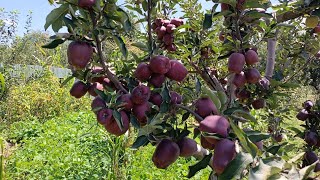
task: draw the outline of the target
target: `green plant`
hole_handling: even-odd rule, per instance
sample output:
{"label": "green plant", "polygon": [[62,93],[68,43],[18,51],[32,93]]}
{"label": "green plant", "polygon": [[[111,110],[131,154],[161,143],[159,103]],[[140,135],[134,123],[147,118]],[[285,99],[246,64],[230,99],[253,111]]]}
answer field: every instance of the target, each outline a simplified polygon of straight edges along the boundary
{"label": "green plant", "polygon": [[52,75],[53,74],[49,71],[47,69],[41,77],[24,84],[17,86],[12,84],[4,100],[0,102],[1,111],[0,122],[3,123],[8,123],[8,124],[19,121],[32,120],[38,120],[42,122],[53,117],[59,116],[69,111],[77,111],[82,110],[88,108],[90,100],[90,97],[87,97],[80,100],[77,100],[69,96],[69,89],[66,89],[71,87],[70,83],[65,87],[60,87],[59,79]]}
{"label": "green plant", "polygon": [[[90,112],[80,112],[76,113],[68,113],[61,117],[54,118],[43,123],[27,121],[22,121],[14,123],[8,133],[8,140],[18,137],[23,133],[25,134],[19,145],[20,146],[8,159],[6,165],[6,175],[7,179],[102,179],[118,179],[118,177],[125,177],[125,168],[121,167],[126,164],[126,153],[124,150],[124,137],[119,139],[107,134],[101,127],[97,125]],[[36,136],[28,133],[31,129],[36,132]]]}

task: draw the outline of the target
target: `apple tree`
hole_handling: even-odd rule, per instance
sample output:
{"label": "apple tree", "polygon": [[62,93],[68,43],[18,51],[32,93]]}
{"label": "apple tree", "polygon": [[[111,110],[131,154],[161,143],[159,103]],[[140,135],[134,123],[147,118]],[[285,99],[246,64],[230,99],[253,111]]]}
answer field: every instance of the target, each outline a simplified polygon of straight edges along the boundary
{"label": "apple tree", "polygon": [[[49,0],[51,4],[57,4],[56,8],[47,15],[45,29],[51,26],[56,35],[52,36],[52,42],[42,47],[55,48],[62,43],[69,42],[67,53],[69,66],[73,73],[66,81],[70,80],[74,77],[78,79],[70,90],[70,95],[80,99],[87,93],[94,97],[92,104],[92,110],[96,115],[98,123],[110,133],[119,137],[129,131],[130,127],[134,127],[136,139],[131,148],[137,148],[148,145],[156,146],[154,154],[150,158],[156,167],[165,169],[179,158],[194,156],[199,159],[198,163],[190,167],[188,177],[192,177],[196,173],[209,165],[213,169],[210,179],[240,179],[244,178],[255,179],[303,179],[316,176],[318,158],[304,159],[308,162],[301,165],[297,160],[310,155],[306,153],[289,160],[281,156],[278,150],[284,146],[279,118],[271,112],[276,111],[282,88],[290,88],[296,85],[290,83],[297,73],[292,73],[292,69],[308,66],[308,61],[314,61],[318,58],[320,2],[316,0],[282,1],[273,7],[269,0],[212,0],[210,9],[203,13],[201,1],[193,0],[180,1],[158,0],[145,0],[129,1],[123,6],[116,5],[116,0]],[[251,114],[258,109],[265,109],[273,120],[265,130],[270,132],[263,132],[256,129],[257,119]],[[311,122],[319,126],[317,111],[313,112],[306,101],[308,107],[299,114],[306,121],[305,114],[312,113]],[[306,141],[315,146],[319,131],[313,131],[306,136]],[[67,33],[57,33],[62,27],[66,27]],[[139,24],[145,28],[141,32]],[[292,49],[286,49],[289,44]]]}

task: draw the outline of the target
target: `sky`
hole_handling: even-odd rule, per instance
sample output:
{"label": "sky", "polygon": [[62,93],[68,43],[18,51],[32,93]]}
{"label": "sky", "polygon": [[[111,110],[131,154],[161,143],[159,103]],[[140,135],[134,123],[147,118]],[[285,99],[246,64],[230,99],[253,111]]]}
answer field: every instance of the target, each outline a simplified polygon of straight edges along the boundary
{"label": "sky", "polygon": [[[48,0],[9,0],[11,1],[5,0],[0,0],[0,8],[4,8],[7,12],[11,11],[16,10],[19,12],[19,17],[18,30],[17,34],[19,35],[23,35],[25,23],[27,19],[27,16],[31,10],[32,14],[32,22],[31,29],[37,31],[43,31],[44,33],[44,27],[46,17],[54,7],[48,3]],[[207,9],[212,7],[212,2],[203,0],[199,0],[202,2],[202,6]],[[118,0],[118,4],[123,4],[124,0]],[[48,33],[53,33],[50,27]],[[271,0],[273,4],[277,0]]]}

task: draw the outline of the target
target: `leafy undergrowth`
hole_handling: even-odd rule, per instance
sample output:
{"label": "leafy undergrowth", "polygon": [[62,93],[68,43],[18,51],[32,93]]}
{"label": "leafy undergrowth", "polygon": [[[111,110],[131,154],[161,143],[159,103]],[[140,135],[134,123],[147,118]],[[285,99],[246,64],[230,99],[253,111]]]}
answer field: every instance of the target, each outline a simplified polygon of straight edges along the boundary
{"label": "leafy undergrowth", "polygon": [[[94,115],[90,112],[85,113],[70,113],[60,118],[54,118],[43,123],[36,121],[22,121],[13,123],[5,136],[7,140],[18,144],[16,149],[13,153],[6,161],[6,166],[5,171],[7,179],[160,179],[185,179],[188,172],[188,166],[195,164],[196,160],[192,158],[187,159],[181,158],[166,170],[157,169],[152,163],[151,158],[155,147],[149,146],[134,150],[128,148],[124,148],[126,140],[124,136],[119,139],[106,133],[103,127],[97,125]],[[210,167],[198,173],[193,179],[208,179]]]}

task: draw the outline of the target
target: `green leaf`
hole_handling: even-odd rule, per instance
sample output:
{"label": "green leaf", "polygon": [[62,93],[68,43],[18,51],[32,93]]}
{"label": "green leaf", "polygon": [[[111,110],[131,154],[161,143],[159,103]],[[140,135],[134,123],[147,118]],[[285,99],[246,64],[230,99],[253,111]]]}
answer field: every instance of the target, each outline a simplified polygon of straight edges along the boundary
{"label": "green leaf", "polygon": [[141,128],[140,127],[140,123],[139,123],[134,115],[130,114],[130,121],[134,128],[135,127],[137,129]]}
{"label": "green leaf", "polygon": [[299,174],[301,178],[302,176],[301,180],[302,178],[303,180],[308,178],[310,174],[314,171],[315,167],[318,162],[317,160],[316,162],[308,166],[304,167],[304,168],[299,170]]}
{"label": "green leaf", "polygon": [[247,119],[245,120],[251,121],[255,123],[257,123],[257,120],[249,113],[242,110],[235,110],[234,112],[233,110],[232,116]]}
{"label": "green leaf", "polygon": [[136,42],[131,44],[132,45],[139,48],[141,50],[147,52],[149,51],[147,45],[144,43],[140,42]]}
{"label": "green leaf", "polygon": [[259,142],[259,141],[267,139],[271,137],[272,136],[268,133],[264,133],[256,131],[248,131],[244,132],[246,133],[249,139],[253,142]]}
{"label": "green leaf", "polygon": [[101,91],[97,89],[94,89],[95,92],[107,103],[109,103],[112,97],[107,95],[107,94],[104,93],[104,91]]}
{"label": "green leaf", "polygon": [[194,165],[193,166],[189,166],[189,171],[187,177],[190,178],[194,176],[197,172],[207,167],[212,156],[211,152],[209,155],[207,155],[200,161]]}
{"label": "green leaf", "polygon": [[262,12],[258,12],[257,10],[251,10],[247,12],[246,12],[244,16],[257,19],[264,17],[269,18],[273,18],[273,16],[271,14]]}
{"label": "green leaf", "polygon": [[128,32],[132,30],[132,25],[130,19],[128,15],[123,9],[119,8],[116,10],[121,13],[121,22],[123,26],[125,31]]}
{"label": "green leaf", "polygon": [[218,180],[225,180],[236,179],[240,179],[243,171],[249,164],[253,162],[253,159],[251,155],[247,153],[241,152],[239,153],[238,153],[235,159],[231,161],[221,175],[218,176]]}
{"label": "green leaf", "polygon": [[60,87],[61,87],[65,86],[68,82],[74,78],[73,76],[70,76],[64,80],[61,84]]}
{"label": "green leaf", "polygon": [[256,180],[267,179],[272,176],[281,172],[283,170],[277,167],[274,167],[264,164],[262,160],[260,160],[259,164],[260,165],[254,168],[250,169],[249,175],[249,179],[252,180]]}
{"label": "green leaf", "polygon": [[121,115],[121,113],[115,110],[113,110],[113,116],[117,123],[117,124],[121,131],[122,131],[123,127],[123,123]]}
{"label": "green leaf", "polygon": [[0,96],[4,93],[5,89],[5,81],[4,77],[0,72]]}
{"label": "green leaf", "polygon": [[182,117],[182,121],[186,121],[189,117],[190,116],[190,112],[185,112],[187,113],[184,113]]}
{"label": "green leaf", "polygon": [[66,41],[62,39],[56,39],[47,44],[42,46],[42,48],[53,49],[60,45],[61,44],[62,44]]}
{"label": "green leaf", "polygon": [[123,37],[121,37],[118,35],[113,35],[113,37],[116,43],[120,49],[120,50],[125,58],[127,58],[128,54],[128,51],[124,42],[122,38]]}
{"label": "green leaf", "polygon": [[49,26],[55,23],[57,23],[57,21],[63,21],[63,17],[67,14],[69,8],[68,4],[64,4],[59,7],[53,10],[48,14],[46,18],[46,22],[44,26],[45,30],[47,30]]}
{"label": "green leaf", "polygon": [[206,95],[210,98],[217,108],[218,109],[220,109],[221,108],[221,104],[220,100],[215,91],[212,91],[208,86],[204,85],[202,89],[205,95]]}
{"label": "green leaf", "polygon": [[171,100],[169,90],[166,84],[162,89],[161,94],[161,95],[163,99],[163,101],[160,107],[160,112],[163,113],[167,112],[169,109],[169,104]]}
{"label": "green leaf", "polygon": [[203,29],[206,30],[210,28],[211,28],[212,24],[212,14],[205,14],[205,18],[203,22]]}
{"label": "green leaf", "polygon": [[281,147],[282,146],[288,143],[284,143],[279,145],[274,145],[268,148],[266,151],[274,155],[277,154],[277,153]]}
{"label": "green leaf", "polygon": [[243,148],[254,157],[256,156],[258,150],[255,144],[252,143],[247,136],[238,126],[233,123],[233,121],[230,121],[230,124],[234,132],[239,139],[240,142]]}
{"label": "green leaf", "polygon": [[132,145],[131,148],[136,149],[140,148],[139,147],[147,145],[149,142],[149,138],[148,140],[147,136],[139,136]]}

